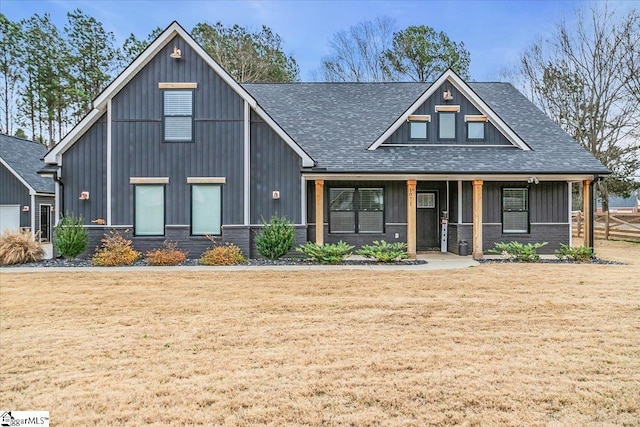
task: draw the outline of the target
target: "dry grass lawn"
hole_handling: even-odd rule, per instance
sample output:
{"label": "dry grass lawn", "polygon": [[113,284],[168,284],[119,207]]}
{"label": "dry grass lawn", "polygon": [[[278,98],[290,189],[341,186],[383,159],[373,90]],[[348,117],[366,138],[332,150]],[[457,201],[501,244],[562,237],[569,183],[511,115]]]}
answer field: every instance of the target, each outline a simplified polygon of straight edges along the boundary
{"label": "dry grass lawn", "polygon": [[239,272],[202,271],[123,273],[12,273],[5,270],[0,276],[0,409],[49,410],[53,425],[358,425],[502,425],[601,426],[640,425],[640,244],[597,242],[600,257],[628,261],[630,265],[484,265],[463,270],[410,272],[328,271],[303,272],[271,271]]}

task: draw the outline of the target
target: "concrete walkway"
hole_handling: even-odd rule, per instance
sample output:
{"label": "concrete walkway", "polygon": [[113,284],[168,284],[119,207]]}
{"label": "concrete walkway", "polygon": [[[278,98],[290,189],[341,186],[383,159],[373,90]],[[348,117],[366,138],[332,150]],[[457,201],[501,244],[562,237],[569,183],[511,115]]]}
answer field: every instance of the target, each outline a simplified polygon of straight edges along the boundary
{"label": "concrete walkway", "polygon": [[460,256],[449,253],[430,253],[428,254],[419,254],[417,258],[426,260],[428,264],[416,265],[327,265],[300,265],[242,266],[186,266],[154,267],[150,266],[140,267],[33,267],[10,267],[0,268],[0,274],[21,273],[66,272],[121,272],[144,271],[217,271],[275,271],[350,270],[393,271],[417,271],[459,269],[480,265],[469,256]]}

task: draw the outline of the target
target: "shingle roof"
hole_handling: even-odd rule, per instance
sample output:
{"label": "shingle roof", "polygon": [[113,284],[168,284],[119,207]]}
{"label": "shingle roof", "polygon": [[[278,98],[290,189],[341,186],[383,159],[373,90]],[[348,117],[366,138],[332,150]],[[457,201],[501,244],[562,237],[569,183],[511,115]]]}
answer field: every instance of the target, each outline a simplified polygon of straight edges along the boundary
{"label": "shingle roof", "polygon": [[0,157],[38,193],[54,193],[54,181],[50,178],[45,178],[37,174],[37,171],[45,165],[41,160],[47,151],[42,144],[14,137],[4,134],[0,134]]}
{"label": "shingle roof", "polygon": [[288,84],[244,84],[243,86],[287,133],[315,160],[318,168],[326,168],[328,172],[431,173],[526,173],[599,174],[608,173],[607,169],[511,85],[507,83],[469,83],[470,87],[527,143],[532,150],[525,151],[515,147],[431,146],[382,146],[374,150],[366,150],[429,87],[430,83],[292,83]]}

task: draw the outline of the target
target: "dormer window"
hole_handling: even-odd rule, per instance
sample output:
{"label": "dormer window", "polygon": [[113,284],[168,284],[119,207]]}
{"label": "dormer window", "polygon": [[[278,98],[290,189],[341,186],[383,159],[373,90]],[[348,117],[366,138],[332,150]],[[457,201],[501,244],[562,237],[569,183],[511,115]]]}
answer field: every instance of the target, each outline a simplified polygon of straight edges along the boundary
{"label": "dormer window", "polygon": [[487,116],[483,115],[466,115],[465,119],[467,131],[467,141],[484,141],[486,138],[485,131],[486,133],[486,128]]}
{"label": "dormer window", "polygon": [[436,105],[435,110],[438,114],[438,140],[456,140],[456,120],[457,114],[460,110],[460,106]]}
{"label": "dormer window", "polygon": [[431,116],[429,115],[410,115],[407,120],[410,122],[410,132],[409,139],[414,140],[428,140],[428,126]]}

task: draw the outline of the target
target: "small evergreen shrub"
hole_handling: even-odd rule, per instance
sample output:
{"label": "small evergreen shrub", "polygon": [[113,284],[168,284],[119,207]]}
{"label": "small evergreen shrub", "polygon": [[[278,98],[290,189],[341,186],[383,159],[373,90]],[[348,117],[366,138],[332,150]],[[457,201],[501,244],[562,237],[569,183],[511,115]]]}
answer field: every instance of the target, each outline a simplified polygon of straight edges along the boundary
{"label": "small evergreen shrub", "polygon": [[224,266],[242,264],[247,262],[239,247],[229,243],[218,246],[214,246],[203,253],[198,264],[210,266]]}
{"label": "small evergreen shrub", "polygon": [[57,252],[66,258],[73,258],[84,252],[87,248],[89,241],[88,231],[84,226],[84,221],[82,217],[75,217],[71,214],[67,213],[61,218],[60,222],[54,229],[54,246]]}
{"label": "small evergreen shrub", "polygon": [[44,255],[44,250],[42,244],[38,241],[30,230],[20,230],[18,231],[5,231],[0,236],[0,265],[9,265],[40,261]]}
{"label": "small evergreen shrub", "polygon": [[373,245],[363,245],[355,254],[370,258],[376,259],[379,262],[387,263],[409,258],[407,250],[407,244],[403,242],[389,243],[383,240],[381,241],[373,241]]}
{"label": "small evergreen shrub", "polygon": [[263,228],[257,235],[255,241],[256,247],[259,253],[271,260],[277,259],[288,253],[294,245],[294,239],[295,235],[294,228],[291,222],[284,217],[272,216],[268,224],[263,219]]}
{"label": "small evergreen shrub", "polygon": [[183,263],[186,259],[188,252],[177,248],[177,243],[165,241],[163,247],[146,252],[145,257],[149,266],[174,266]]}
{"label": "small evergreen shrub", "polygon": [[105,234],[101,241],[101,247],[97,249],[92,259],[93,265],[106,267],[117,266],[130,266],[141,256],[141,252],[135,251],[132,247],[132,241],[124,237],[117,231],[111,230],[109,234]]}
{"label": "small evergreen shrub", "polygon": [[345,242],[339,241],[338,243],[332,244],[325,244],[321,246],[313,242],[308,242],[296,248],[296,252],[301,252],[305,258],[324,264],[336,264],[342,262],[344,258],[351,255],[354,248],[354,246],[346,244]]}
{"label": "small evergreen shrub", "polygon": [[499,243],[495,243],[495,247],[487,251],[491,253],[501,254],[506,259],[510,261],[529,262],[539,261],[540,257],[536,250],[548,244],[548,242],[523,244],[518,242],[513,241],[508,243],[501,242]]}
{"label": "small evergreen shrub", "polygon": [[594,256],[593,252],[593,248],[584,246],[574,247],[569,246],[564,244],[560,244],[561,248],[555,251],[556,257],[561,260],[569,260],[579,262],[587,262],[591,260]]}

